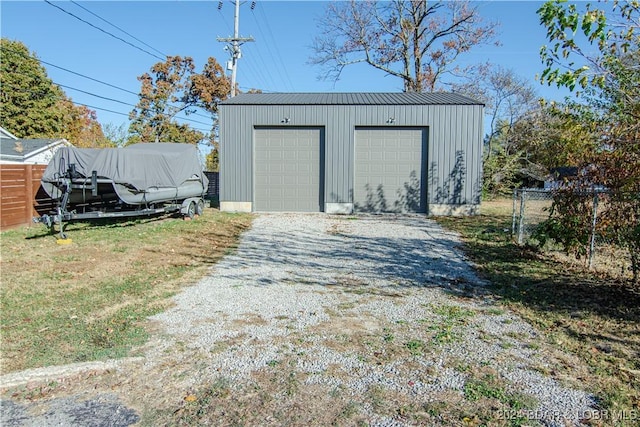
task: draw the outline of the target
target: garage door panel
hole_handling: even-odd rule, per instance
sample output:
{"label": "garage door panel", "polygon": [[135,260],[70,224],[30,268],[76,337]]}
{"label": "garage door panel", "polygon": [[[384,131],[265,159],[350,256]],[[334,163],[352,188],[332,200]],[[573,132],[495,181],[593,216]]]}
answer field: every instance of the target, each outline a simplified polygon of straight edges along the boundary
{"label": "garage door panel", "polygon": [[284,188],[282,191],[283,198],[286,200],[293,200],[297,197],[298,193],[295,189],[288,188]]}
{"label": "garage door panel", "polygon": [[279,189],[270,189],[266,191],[266,193],[269,197],[276,198],[282,198],[283,196],[283,191],[282,191]]}
{"label": "garage door panel", "polygon": [[318,158],[317,157],[315,154],[316,153],[306,152],[298,152],[297,155],[297,160],[302,161],[312,161]]}
{"label": "garage door panel", "polygon": [[426,212],[426,193],[423,180],[423,168],[425,156],[425,146],[426,130],[422,129],[356,129],[355,136],[355,145],[354,204],[356,210],[367,212]]}
{"label": "garage door panel", "polygon": [[277,156],[274,155],[273,160],[282,160],[290,162],[295,162],[297,159],[296,153],[290,152],[286,152],[284,153],[280,153],[279,152]]}
{"label": "garage door panel", "polygon": [[254,137],[255,145],[254,210],[259,211],[307,211],[316,212],[321,210],[322,138],[321,128],[289,128],[285,129],[271,128],[255,129]]}
{"label": "garage door panel", "polygon": [[267,181],[270,187],[271,186],[277,188],[281,187],[284,183],[285,184],[283,176],[275,175],[270,177],[269,177]]}
{"label": "garage door panel", "polygon": [[300,170],[304,169],[296,163],[296,160],[289,161],[285,159],[282,159],[286,161],[277,168],[274,168],[286,175],[297,175]]}
{"label": "garage door panel", "polygon": [[269,167],[269,161],[265,159],[263,162],[264,166],[258,170],[265,174],[264,175],[265,179],[268,179],[272,176],[278,176],[280,175],[282,171],[282,167],[281,165],[273,166]]}
{"label": "garage door panel", "polygon": [[[291,187],[299,185],[306,185],[300,180],[296,178],[298,177],[292,176],[283,176],[281,179],[281,185],[287,187]],[[288,188],[283,189],[288,192],[292,190]]]}

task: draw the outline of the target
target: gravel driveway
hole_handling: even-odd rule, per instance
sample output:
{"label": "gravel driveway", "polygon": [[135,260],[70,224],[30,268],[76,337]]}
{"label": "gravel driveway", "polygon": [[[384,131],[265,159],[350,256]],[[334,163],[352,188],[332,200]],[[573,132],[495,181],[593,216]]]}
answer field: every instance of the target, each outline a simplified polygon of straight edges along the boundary
{"label": "gravel driveway", "polygon": [[[177,417],[189,411],[189,400],[207,408],[197,413],[218,424],[277,425],[476,425],[476,420],[489,418],[505,424],[579,425],[584,415],[596,409],[592,396],[553,376],[555,363],[573,363],[570,357],[549,349],[531,326],[494,303],[491,295],[458,248],[458,238],[422,216],[331,216],[320,214],[258,214],[251,229],[244,234],[237,250],[215,265],[210,275],[177,295],[173,308],[152,318],[157,332],[145,349],[145,359],[109,379],[98,377],[95,382],[140,412],[164,408]],[[149,389],[143,399],[132,396]]]}
{"label": "gravel driveway", "polygon": [[[564,425],[566,418],[574,423],[593,407],[592,398],[584,392],[566,388],[546,373],[553,370],[535,330],[517,317],[497,307],[458,247],[457,237],[424,217],[364,216],[348,217],[307,214],[258,215],[251,230],[244,234],[237,252],[221,261],[209,277],[177,296],[175,308],[155,317],[165,331],[192,351],[199,350],[207,354],[204,375],[212,380],[222,374],[231,384],[255,379],[260,372],[278,370],[296,376],[296,389],[317,386],[326,391],[337,390],[357,407],[365,422],[374,425],[411,425],[411,414],[390,414],[388,405],[376,406],[374,393],[413,408],[425,408],[425,403],[477,400],[484,397],[481,389],[475,397],[469,384],[482,384],[482,378],[501,379],[505,395],[530,397],[527,415],[546,424]],[[433,415],[429,422],[437,422],[438,414]]]}

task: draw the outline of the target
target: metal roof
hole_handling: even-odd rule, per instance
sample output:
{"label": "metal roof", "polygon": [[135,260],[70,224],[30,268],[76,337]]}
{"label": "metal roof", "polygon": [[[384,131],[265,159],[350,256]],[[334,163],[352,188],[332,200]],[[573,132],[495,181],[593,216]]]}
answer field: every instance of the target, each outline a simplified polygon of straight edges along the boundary
{"label": "metal roof", "polygon": [[483,105],[483,103],[457,93],[440,92],[424,93],[404,92],[400,93],[247,93],[238,95],[221,103],[225,105]]}

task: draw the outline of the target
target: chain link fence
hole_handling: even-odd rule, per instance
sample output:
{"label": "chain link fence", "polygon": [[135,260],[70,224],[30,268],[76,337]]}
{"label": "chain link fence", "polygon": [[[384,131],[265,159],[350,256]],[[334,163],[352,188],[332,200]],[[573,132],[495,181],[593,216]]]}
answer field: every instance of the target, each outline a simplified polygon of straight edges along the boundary
{"label": "chain link fence", "polygon": [[[620,277],[631,277],[631,264],[628,254],[621,248],[616,245],[611,239],[600,233],[601,214],[605,209],[607,201],[607,193],[603,191],[594,191],[583,195],[589,204],[590,215],[589,222],[589,239],[586,257],[582,259],[588,268],[598,271],[606,271]],[[554,199],[554,190],[537,188],[514,189],[513,196],[512,229],[512,235],[519,245],[530,243],[537,244],[534,234],[540,224],[549,219]],[[544,249],[553,252],[567,260],[571,258],[562,254],[562,250],[559,246],[553,247],[548,247]]]}
{"label": "chain link fence", "polygon": [[550,211],[553,201],[553,194],[551,190],[533,188],[531,189],[524,188],[514,190],[513,197],[512,234],[520,245],[528,241],[538,225],[549,218]]}

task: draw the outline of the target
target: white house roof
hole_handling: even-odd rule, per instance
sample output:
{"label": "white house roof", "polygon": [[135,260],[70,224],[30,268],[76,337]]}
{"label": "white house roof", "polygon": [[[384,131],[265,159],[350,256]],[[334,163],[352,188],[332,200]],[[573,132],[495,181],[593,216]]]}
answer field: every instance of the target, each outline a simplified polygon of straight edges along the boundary
{"label": "white house roof", "polygon": [[0,127],[0,139],[11,139],[15,140],[18,139],[17,137],[2,127]]}

